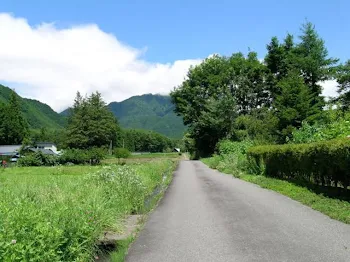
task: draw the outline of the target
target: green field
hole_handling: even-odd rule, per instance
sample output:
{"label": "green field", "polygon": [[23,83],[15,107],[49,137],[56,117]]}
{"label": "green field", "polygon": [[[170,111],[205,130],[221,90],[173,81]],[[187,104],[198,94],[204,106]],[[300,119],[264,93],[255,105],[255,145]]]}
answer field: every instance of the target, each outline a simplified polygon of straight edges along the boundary
{"label": "green field", "polygon": [[0,261],[91,261],[97,253],[96,241],[105,230],[111,230],[115,232],[123,232],[122,220],[129,214],[143,213],[145,200],[159,184],[163,183],[163,173],[170,173],[174,170],[176,163],[170,160],[163,159],[139,163],[130,163],[126,165],[84,166],[30,167],[18,167],[2,169],[0,175]]}

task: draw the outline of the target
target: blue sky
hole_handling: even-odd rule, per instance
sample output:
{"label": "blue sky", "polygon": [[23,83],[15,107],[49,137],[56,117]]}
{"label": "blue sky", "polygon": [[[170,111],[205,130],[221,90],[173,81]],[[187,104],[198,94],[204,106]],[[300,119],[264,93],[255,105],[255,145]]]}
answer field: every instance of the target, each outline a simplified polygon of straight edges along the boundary
{"label": "blue sky", "polygon": [[[94,0],[1,0],[0,13],[4,14],[0,20],[0,34],[9,41],[7,45],[0,41],[0,69],[7,71],[0,73],[0,81],[15,87],[21,94],[47,102],[58,111],[71,102],[73,93],[77,91],[90,92],[95,89],[101,91],[108,100],[121,100],[133,95],[145,93],[166,93],[181,82],[189,66],[214,53],[226,55],[240,51],[245,53],[250,49],[258,52],[259,57],[263,58],[266,52],[266,45],[273,36],[284,37],[288,32],[298,36],[300,25],[307,20],[314,23],[320,35],[326,42],[330,55],[344,61],[350,57],[350,36],[347,31],[350,26],[348,15],[350,2],[345,0],[303,0],[232,1],[227,0],[205,1],[192,0],[186,1]],[[1,66],[1,59],[5,59],[6,63]],[[54,94],[56,101],[49,98]],[[52,23],[45,27],[43,23]],[[64,92],[59,90],[66,88]]]}
{"label": "blue sky", "polygon": [[205,57],[212,53],[228,54],[238,51],[246,52],[250,48],[258,52],[260,56],[265,55],[265,46],[273,35],[282,37],[288,32],[297,35],[300,25],[307,19],[315,24],[320,34],[326,41],[330,54],[343,60],[350,57],[350,37],[347,31],[350,25],[348,14],[350,7],[350,2],[346,0],[321,1],[311,0],[295,0],[291,1],[283,0],[248,0],[244,1],[224,0],[208,1],[188,0],[169,1],[153,0],[146,1],[136,0],[55,0],[51,1],[41,0],[2,0],[0,8],[1,12],[10,12],[18,16],[27,18],[30,24],[34,25],[43,22],[56,22],[58,26],[65,27],[73,24],[90,23],[97,23],[103,31],[114,34],[119,40],[137,48],[147,47],[145,59],[156,62],[171,62],[181,59]]}

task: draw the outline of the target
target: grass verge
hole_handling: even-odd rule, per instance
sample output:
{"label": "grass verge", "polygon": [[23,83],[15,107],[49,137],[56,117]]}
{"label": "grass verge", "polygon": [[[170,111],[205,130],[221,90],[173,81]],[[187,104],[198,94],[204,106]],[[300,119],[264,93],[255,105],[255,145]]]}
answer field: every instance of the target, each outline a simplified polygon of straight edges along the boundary
{"label": "grass verge", "polygon": [[163,181],[163,173],[174,169],[175,163],[169,160],[156,160],[143,163],[137,163],[120,166],[113,165],[100,167],[81,166],[61,167],[27,167],[2,169],[0,179],[0,261],[91,261],[97,252],[96,242],[100,235],[106,230],[117,232],[123,232],[123,218],[131,214],[143,212],[145,200]]}
{"label": "grass verge", "polygon": [[[162,179],[162,183],[157,185],[153,190],[152,195],[151,193],[146,201],[145,200],[144,212],[150,212],[156,208],[159,202],[162,198],[166,190],[171,182],[173,177],[172,175],[177,165],[177,161],[173,161],[173,163],[163,174]],[[118,249],[110,254],[110,262],[120,262],[124,261],[125,257],[127,256],[129,247],[133,242],[136,239],[137,235],[142,229],[147,219],[147,215],[145,215],[142,220],[136,231],[132,236],[125,240],[117,242]]]}
{"label": "grass verge", "polygon": [[245,181],[253,183],[267,189],[273,190],[312,208],[325,214],[334,219],[350,224],[350,190],[330,188],[303,183],[296,181],[289,181],[272,178],[259,175],[252,175],[244,172],[240,172],[236,169],[229,169],[224,166],[226,165],[220,165],[221,161],[218,157],[214,157],[210,158],[205,158],[201,161],[212,168],[218,168],[219,171],[230,174]]}

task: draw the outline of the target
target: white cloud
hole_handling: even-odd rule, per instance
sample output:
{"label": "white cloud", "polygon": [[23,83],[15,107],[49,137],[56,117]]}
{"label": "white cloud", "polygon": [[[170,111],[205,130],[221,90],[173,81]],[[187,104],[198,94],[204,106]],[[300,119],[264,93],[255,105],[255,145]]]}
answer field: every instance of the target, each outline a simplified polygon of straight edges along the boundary
{"label": "white cloud", "polygon": [[325,81],[321,83],[322,88],[323,86],[323,91],[322,93],[326,98],[331,97],[337,97],[338,95],[337,91],[337,87],[338,83],[334,80],[328,80],[330,81]]}
{"label": "white cloud", "polygon": [[[173,63],[164,64],[158,63],[149,63],[141,58],[146,49],[139,50],[122,43],[113,35],[104,32],[94,24],[86,24],[58,30],[53,23],[43,23],[37,26],[30,26],[26,20],[6,13],[0,13],[0,82],[10,83],[9,87],[15,87],[16,91],[21,95],[39,100],[48,104],[58,111],[62,110],[71,105],[77,91],[86,94],[97,90],[101,92],[107,102],[123,100],[134,95],[140,95],[146,93],[157,93],[166,94],[182,82],[190,66],[201,63],[201,59],[178,60]],[[336,96],[336,81],[327,81],[321,84],[324,88],[323,95],[327,96]]]}
{"label": "white cloud", "polygon": [[145,50],[136,49],[122,43],[113,35],[105,33],[94,24],[88,24],[62,29],[57,29],[54,24],[44,23],[34,27],[30,26],[24,18],[18,18],[6,13],[0,13],[0,81],[12,82],[18,93],[45,102],[58,111],[64,109],[71,104],[78,90],[83,94],[90,93],[97,90],[101,92],[107,102],[120,101],[134,95],[138,95],[146,93],[167,93],[182,82],[190,66],[200,63],[200,59],[179,60],[168,64],[152,63],[142,60],[141,56]]}

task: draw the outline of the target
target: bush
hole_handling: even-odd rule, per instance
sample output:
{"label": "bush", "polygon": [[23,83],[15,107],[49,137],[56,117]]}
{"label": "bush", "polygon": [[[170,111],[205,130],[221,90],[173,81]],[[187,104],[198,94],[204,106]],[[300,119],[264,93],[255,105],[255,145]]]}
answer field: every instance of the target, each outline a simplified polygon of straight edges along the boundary
{"label": "bush", "polygon": [[46,155],[39,151],[34,153],[28,154],[18,159],[18,162],[17,162],[19,166],[54,166],[58,164],[58,157],[54,155]]}
{"label": "bush", "polygon": [[246,152],[248,148],[253,146],[254,145],[252,141],[248,140],[242,141],[241,142],[226,140],[221,140],[217,145],[217,150],[220,155],[237,154],[246,154]]}
{"label": "bush", "polygon": [[350,135],[350,115],[348,114],[343,117],[341,117],[330,123],[322,124],[309,125],[307,122],[303,122],[301,128],[292,132],[292,138],[289,142],[297,144],[324,141],[339,138],[344,138]]}
{"label": "bush", "polygon": [[222,157],[218,155],[213,155],[213,156],[209,158],[205,158],[204,157],[203,162],[206,164],[211,168],[216,169],[217,169],[217,168],[220,163],[222,159]]}
{"label": "bush", "polygon": [[127,158],[131,156],[131,154],[129,150],[125,148],[116,148],[115,150],[115,154],[116,158]]}
{"label": "bush", "polygon": [[317,184],[337,186],[339,182],[346,188],[350,185],[350,140],[344,139],[340,140],[334,140],[304,144],[273,145],[253,147],[248,150],[248,158],[263,169],[265,168],[265,175],[283,179],[290,179],[307,180]]}
{"label": "bush", "polygon": [[89,150],[75,149],[70,149],[64,150],[63,154],[59,157],[59,162],[62,164],[66,164],[70,163],[77,164],[99,164],[102,159],[104,159],[105,155],[105,151],[103,149],[97,148],[93,148]]}

